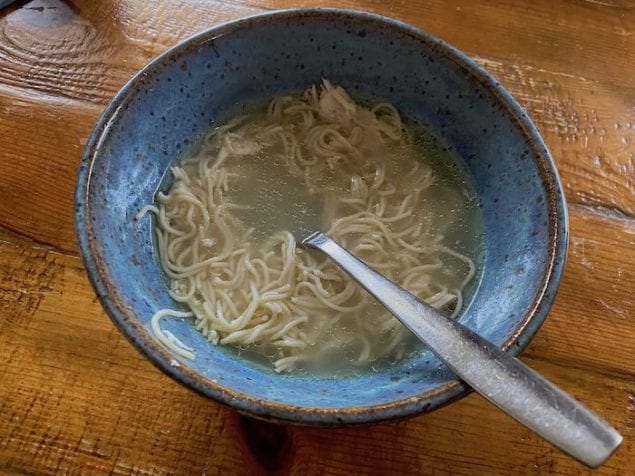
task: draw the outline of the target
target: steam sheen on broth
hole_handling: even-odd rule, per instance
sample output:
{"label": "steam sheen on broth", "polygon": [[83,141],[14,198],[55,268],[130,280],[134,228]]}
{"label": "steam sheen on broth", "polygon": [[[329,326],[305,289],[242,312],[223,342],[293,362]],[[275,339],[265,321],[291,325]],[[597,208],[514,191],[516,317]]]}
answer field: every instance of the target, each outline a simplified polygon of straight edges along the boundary
{"label": "steam sheen on broth", "polygon": [[184,358],[196,358],[192,351],[159,324],[167,316],[192,318],[195,326],[211,343],[231,345],[270,362],[278,373],[302,369],[329,369],[356,368],[398,359],[418,348],[411,333],[327,258],[312,250],[298,248],[295,242],[314,230],[324,231],[362,260],[430,304],[456,317],[463,307],[464,293],[474,279],[480,252],[481,227],[476,198],[468,175],[440,142],[421,128],[405,127],[397,110],[385,102],[367,108],[353,101],[343,89],[325,81],[300,95],[275,97],[266,108],[236,118],[210,132],[171,169],[174,180],[167,193],[158,192],[155,205],[144,207],[137,218],[149,210],[157,216],[156,233],[160,262],[170,282],[170,296],[190,309],[186,312],[161,309],[152,317],[152,331],[160,342]]}

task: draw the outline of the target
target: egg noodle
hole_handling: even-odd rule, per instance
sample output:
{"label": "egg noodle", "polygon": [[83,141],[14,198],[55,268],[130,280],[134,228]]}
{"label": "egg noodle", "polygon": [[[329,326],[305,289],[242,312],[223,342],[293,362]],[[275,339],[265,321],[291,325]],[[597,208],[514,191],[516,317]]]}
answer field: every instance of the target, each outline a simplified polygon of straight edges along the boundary
{"label": "egg noodle", "polygon": [[272,360],[275,371],[284,373],[320,360],[327,355],[344,355],[355,365],[366,365],[383,356],[401,357],[404,352],[403,340],[410,333],[331,261],[317,252],[299,248],[291,231],[277,231],[258,243],[247,223],[237,217],[242,206],[232,192],[239,164],[247,157],[276,157],[290,175],[304,181],[309,192],[324,203],[322,220],[329,235],[363,261],[431,305],[456,316],[462,308],[462,289],[475,275],[474,261],[448,247],[434,225],[436,217],[422,203],[422,197],[436,179],[435,174],[420,160],[396,108],[385,102],[368,109],[354,102],[345,90],[325,80],[320,86],[313,86],[299,96],[278,96],[269,103],[266,113],[243,115],[206,134],[197,153],[184,157],[171,170],[174,180],[167,193],[157,193],[156,204],[143,207],[136,219],[151,211],[156,217],[156,235],[161,266],[169,279],[171,298],[189,308],[189,312],[161,309],[151,319],[152,332],[161,343],[183,358],[195,359],[193,351],[159,325],[165,317],[190,318],[211,343],[259,349]]}

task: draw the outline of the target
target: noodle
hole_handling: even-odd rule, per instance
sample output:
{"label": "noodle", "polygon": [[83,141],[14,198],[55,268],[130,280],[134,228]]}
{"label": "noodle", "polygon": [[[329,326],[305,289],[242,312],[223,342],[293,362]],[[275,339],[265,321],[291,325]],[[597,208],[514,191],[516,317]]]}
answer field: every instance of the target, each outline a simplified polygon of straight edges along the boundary
{"label": "noodle", "polygon": [[[334,350],[345,353],[355,365],[366,365],[388,354],[398,358],[404,353],[403,341],[409,332],[327,258],[308,250],[297,248],[295,236],[289,230],[272,233],[261,243],[239,217],[241,209],[250,209],[233,200],[232,188],[245,169],[239,168],[248,156],[276,157],[283,168],[324,204],[323,218],[329,235],[374,268],[437,308],[446,308],[454,317],[461,311],[463,288],[476,274],[473,260],[449,248],[442,235],[431,231],[433,218],[420,203],[421,194],[437,180],[431,170],[411,157],[389,161],[380,155],[394,151],[411,152],[411,140],[404,130],[398,111],[390,104],[381,103],[368,110],[355,103],[344,90],[324,80],[322,88],[312,87],[299,97],[285,96],[272,99],[265,114],[240,117],[206,135],[196,156],[182,159],[171,171],[175,181],[167,193],[158,193],[156,204],[143,207],[137,216],[138,221],[149,211],[157,218],[156,233],[161,266],[170,280],[170,295],[192,312],[160,310],[151,318],[151,330],[161,343],[183,358],[194,359],[192,350],[159,326],[163,317],[193,317],[195,327],[213,343],[254,346],[271,356],[276,372],[286,372],[315,361]],[[435,278],[448,268],[447,256],[459,265],[446,284],[435,283]]]}

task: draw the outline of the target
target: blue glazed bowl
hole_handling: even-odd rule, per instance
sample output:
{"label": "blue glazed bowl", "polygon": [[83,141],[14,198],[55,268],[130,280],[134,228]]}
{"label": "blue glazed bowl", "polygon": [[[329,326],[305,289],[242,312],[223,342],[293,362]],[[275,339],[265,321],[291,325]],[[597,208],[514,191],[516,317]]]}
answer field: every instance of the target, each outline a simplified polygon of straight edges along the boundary
{"label": "blue glazed bowl", "polygon": [[457,151],[474,177],[481,201],[486,237],[484,269],[478,288],[460,319],[467,326],[515,355],[523,349],[544,321],[560,280],[567,247],[567,218],[564,198],[555,166],[539,134],[523,110],[500,84],[461,52],[416,28],[393,20],[361,12],[313,9],[281,11],[223,24],[188,39],[151,62],[121,89],[105,110],[90,137],[80,168],[76,196],[76,215],[79,243],[87,272],[108,314],[126,337],[158,367],[178,381],[200,393],[258,418],[307,424],[329,425],[376,422],[432,410],[464,395],[470,390],[428,351],[381,371],[343,378],[278,375],[251,363],[225,348],[212,346],[188,321],[166,320],[163,325],[197,352],[195,361],[179,360],[149,335],[149,320],[157,309],[176,306],[168,296],[166,282],[154,251],[151,220],[134,221],[141,206],[152,202],[167,169],[194,135],[204,130],[225,112],[276,94],[301,90],[325,77],[359,95],[389,100],[408,116],[423,122]]}

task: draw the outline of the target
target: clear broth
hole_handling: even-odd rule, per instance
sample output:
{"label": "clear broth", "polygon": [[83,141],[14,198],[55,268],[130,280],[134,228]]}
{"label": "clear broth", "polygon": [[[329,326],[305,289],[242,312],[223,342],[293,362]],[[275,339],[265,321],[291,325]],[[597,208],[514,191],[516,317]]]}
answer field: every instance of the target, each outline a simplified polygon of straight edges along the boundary
{"label": "clear broth", "polygon": [[[253,241],[254,246],[275,232],[288,230],[294,233],[298,242],[312,231],[328,231],[332,217],[324,198],[309,191],[303,179],[291,174],[274,151],[264,149],[244,156],[239,163],[232,164],[232,171],[237,177],[232,181],[228,195],[232,202],[246,207],[233,213],[247,225],[254,228]],[[413,139],[411,147],[418,159],[433,170],[437,180],[422,193],[419,206],[428,208],[436,218],[432,224],[433,231],[444,235],[444,244],[471,259],[476,266],[477,273],[463,291],[464,301],[462,312],[468,306],[480,280],[484,249],[484,227],[478,199],[472,177],[460,157],[445,143],[423,126],[413,121],[403,120]],[[354,361],[355,350],[345,348],[340,352],[331,352],[317,364],[298,368],[292,375],[352,376],[368,366],[359,367]],[[271,364],[276,350],[270,346],[224,346],[227,351],[248,359],[267,370],[271,370]],[[409,335],[402,345],[403,351],[400,360],[420,354],[426,348],[413,336]],[[346,335],[357,332],[355,327],[344,323],[329,331],[329,340],[346,339]],[[397,175],[408,157],[403,157],[398,151],[385,158]],[[394,364],[395,357],[383,357],[372,362],[369,368],[377,370]],[[326,178],[329,188],[341,193],[348,185],[334,176]],[[441,281],[451,279],[452,271],[451,266],[440,270],[435,278]],[[381,305],[374,303],[366,308],[367,314],[385,311]],[[196,140],[183,156],[190,157],[195,154],[199,147]],[[387,342],[391,334],[377,335],[380,344]],[[455,258],[447,257],[450,264]],[[455,266],[462,266],[458,259]],[[341,365],[346,361],[351,365]],[[412,149],[407,155],[412,156]]]}

